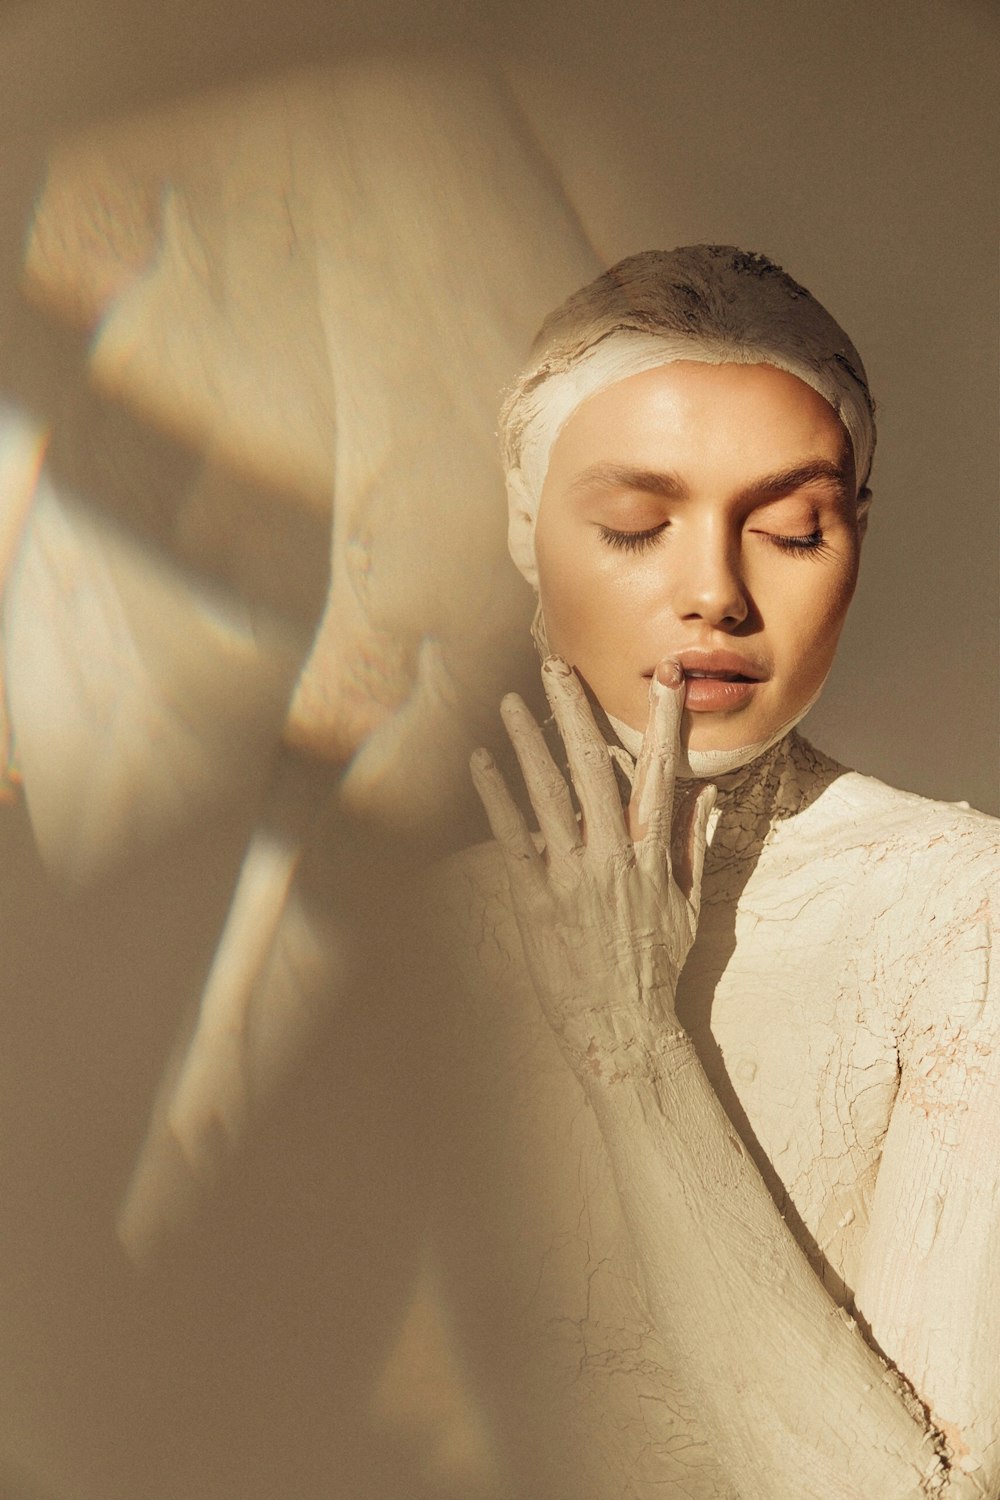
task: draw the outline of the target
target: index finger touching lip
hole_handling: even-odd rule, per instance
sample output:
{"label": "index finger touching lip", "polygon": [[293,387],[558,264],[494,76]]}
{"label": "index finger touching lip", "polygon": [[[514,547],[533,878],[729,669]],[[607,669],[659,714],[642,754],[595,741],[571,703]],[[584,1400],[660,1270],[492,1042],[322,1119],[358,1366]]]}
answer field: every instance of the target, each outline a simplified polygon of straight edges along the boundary
{"label": "index finger touching lip", "polygon": [[653,674],[654,680],[663,687],[676,688],[682,685],[684,675],[683,670],[679,663],[672,658],[666,658],[657,664]]}
{"label": "index finger touching lip", "polygon": [[649,717],[636,769],[635,788],[629,816],[635,838],[669,833],[681,720],[684,704],[684,674],[678,663],[669,658],[658,664],[651,680]]}

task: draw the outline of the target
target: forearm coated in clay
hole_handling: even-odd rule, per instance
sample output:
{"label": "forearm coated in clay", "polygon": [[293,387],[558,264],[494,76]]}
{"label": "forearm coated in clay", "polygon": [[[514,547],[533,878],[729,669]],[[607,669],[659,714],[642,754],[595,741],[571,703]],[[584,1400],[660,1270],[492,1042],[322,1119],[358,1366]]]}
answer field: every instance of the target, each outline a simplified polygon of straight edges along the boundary
{"label": "forearm coated in clay", "polygon": [[718,1458],[744,1500],[873,1500],[915,1500],[922,1495],[985,1496],[975,1477],[950,1468],[942,1434],[935,1431],[903,1381],[876,1355],[853,1320],[832,1301],[798,1247],[706,1078],[691,1043],[679,1037],[642,1071],[614,1079],[595,1067],[583,1082],[598,1119],[643,1275],[651,1315],[697,1400]]}
{"label": "forearm coated in clay", "polygon": [[[504,711],[545,842],[540,852],[494,770],[482,761],[474,771],[505,861],[527,965],[543,1009],[595,1112],[646,1293],[649,1312],[728,1481],[743,1500],[910,1500],[929,1494],[971,1500],[992,1494],[992,1422],[973,1432],[966,1422],[967,1393],[961,1383],[954,1398],[961,1425],[941,1406],[935,1359],[902,1361],[897,1349],[944,1347],[937,1364],[959,1358],[971,1334],[910,1321],[882,1357],[856,1321],[831,1298],[791,1231],[720,1101],[674,1008],[674,993],[698,917],[708,800],[690,815],[680,841],[669,826],[673,789],[670,749],[677,736],[681,700],[667,679],[654,685],[650,719],[625,828],[606,754],[575,678],[549,669],[542,674],[566,747],[583,813],[584,836],[575,822],[568,795],[524,710],[507,704]],[[890,1129],[890,1160],[922,1159],[921,1135],[942,1125],[910,1109]],[[971,1148],[959,1122],[948,1164],[934,1179],[943,1193],[950,1179],[961,1193]],[[909,1208],[890,1240],[905,1248],[923,1208],[924,1183],[909,1176],[903,1186]],[[992,1076],[978,1091],[975,1140],[1000,1116],[1000,1087]],[[985,1308],[984,1256],[965,1263],[974,1307]],[[859,1304],[869,1325],[893,1320],[874,1297]],[[992,1069],[990,1037],[978,1040],[981,1072]],[[876,1199],[874,1219],[894,1190],[889,1180]],[[866,1264],[864,1281],[878,1285],[878,1267]],[[982,1410],[991,1409],[992,1390],[982,1392]]]}

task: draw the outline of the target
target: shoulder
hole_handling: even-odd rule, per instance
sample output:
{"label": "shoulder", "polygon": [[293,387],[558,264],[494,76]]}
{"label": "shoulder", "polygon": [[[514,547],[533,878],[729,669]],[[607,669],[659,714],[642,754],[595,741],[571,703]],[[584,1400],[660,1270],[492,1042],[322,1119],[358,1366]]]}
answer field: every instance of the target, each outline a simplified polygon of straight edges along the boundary
{"label": "shoulder", "polygon": [[967,803],[947,803],[897,789],[877,779],[837,765],[802,740],[797,751],[825,769],[822,792],[794,819],[800,836],[835,840],[845,851],[857,851],[872,878],[881,872],[887,879],[936,887],[936,897],[984,894],[990,887],[996,893],[1000,875],[1000,820],[970,808]]}
{"label": "shoulder", "polygon": [[995,956],[1000,945],[1000,821],[961,804],[945,803],[902,791],[851,770],[833,779],[809,813],[839,830],[840,841],[856,853],[849,870],[855,887],[847,893],[847,905],[860,945],[879,955],[870,977],[895,991],[901,1035],[911,1044],[949,1029],[956,1035],[995,1036],[1000,1020],[1000,965]]}
{"label": "shoulder", "polygon": [[[996,994],[1000,965],[994,956],[1000,944],[1000,821],[962,805],[925,798],[837,765],[803,740],[790,747],[788,776],[795,792],[786,799],[788,811],[773,840],[768,866],[772,880],[795,874],[798,890],[826,895],[844,944],[845,960],[857,968],[859,985],[882,996],[903,1032],[921,1018],[921,1025],[954,1020],[963,1006]],[[1000,995],[987,1007],[993,1024],[1000,1016]]]}

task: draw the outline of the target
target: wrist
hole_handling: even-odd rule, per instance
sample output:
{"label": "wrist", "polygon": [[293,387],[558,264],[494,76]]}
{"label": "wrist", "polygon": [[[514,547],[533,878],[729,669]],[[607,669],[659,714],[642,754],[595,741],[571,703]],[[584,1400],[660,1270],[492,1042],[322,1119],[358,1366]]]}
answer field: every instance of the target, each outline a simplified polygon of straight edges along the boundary
{"label": "wrist", "polygon": [[611,1088],[632,1083],[657,1082],[691,1061],[697,1061],[690,1035],[674,1018],[660,1025],[632,1026],[628,1034],[599,1037],[592,1035],[584,1046],[566,1046],[573,1068],[582,1082],[589,1087]]}

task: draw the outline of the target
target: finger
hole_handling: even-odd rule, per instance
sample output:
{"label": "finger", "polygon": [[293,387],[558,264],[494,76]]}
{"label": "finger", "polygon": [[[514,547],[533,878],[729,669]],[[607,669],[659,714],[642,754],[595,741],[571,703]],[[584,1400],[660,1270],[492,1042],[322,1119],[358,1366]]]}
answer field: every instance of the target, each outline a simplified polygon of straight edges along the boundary
{"label": "finger", "polygon": [[682,820],[683,826],[675,843],[673,863],[673,876],[682,893],[694,909],[696,916],[699,912],[705,855],[707,847],[709,818],[717,800],[717,788],[710,783],[701,788],[697,795],[692,797]]}
{"label": "finger", "polygon": [[531,803],[537,817],[540,830],[550,855],[559,856],[580,848],[581,835],[568,786],[553,759],[539,727],[530,711],[518,695],[511,692],[501,703],[501,715],[519,762]]}
{"label": "finger", "polygon": [[668,659],[658,665],[651,680],[649,717],[636,769],[633,793],[629,808],[629,825],[634,838],[641,841],[648,854],[659,860],[669,855],[673,806],[673,797],[679,746],[680,727],[684,701],[684,675],[677,663]]}
{"label": "finger", "polygon": [[473,782],[483,804],[493,835],[501,848],[513,886],[529,895],[539,894],[544,884],[544,866],[524,819],[491,755],[482,747],[472,753],[470,765]]}
{"label": "finger", "polygon": [[583,813],[587,846],[607,853],[630,848],[616,780],[607,746],[597,726],[580,680],[570,666],[559,658],[551,657],[543,663],[542,681],[565,747],[575,790]]}

